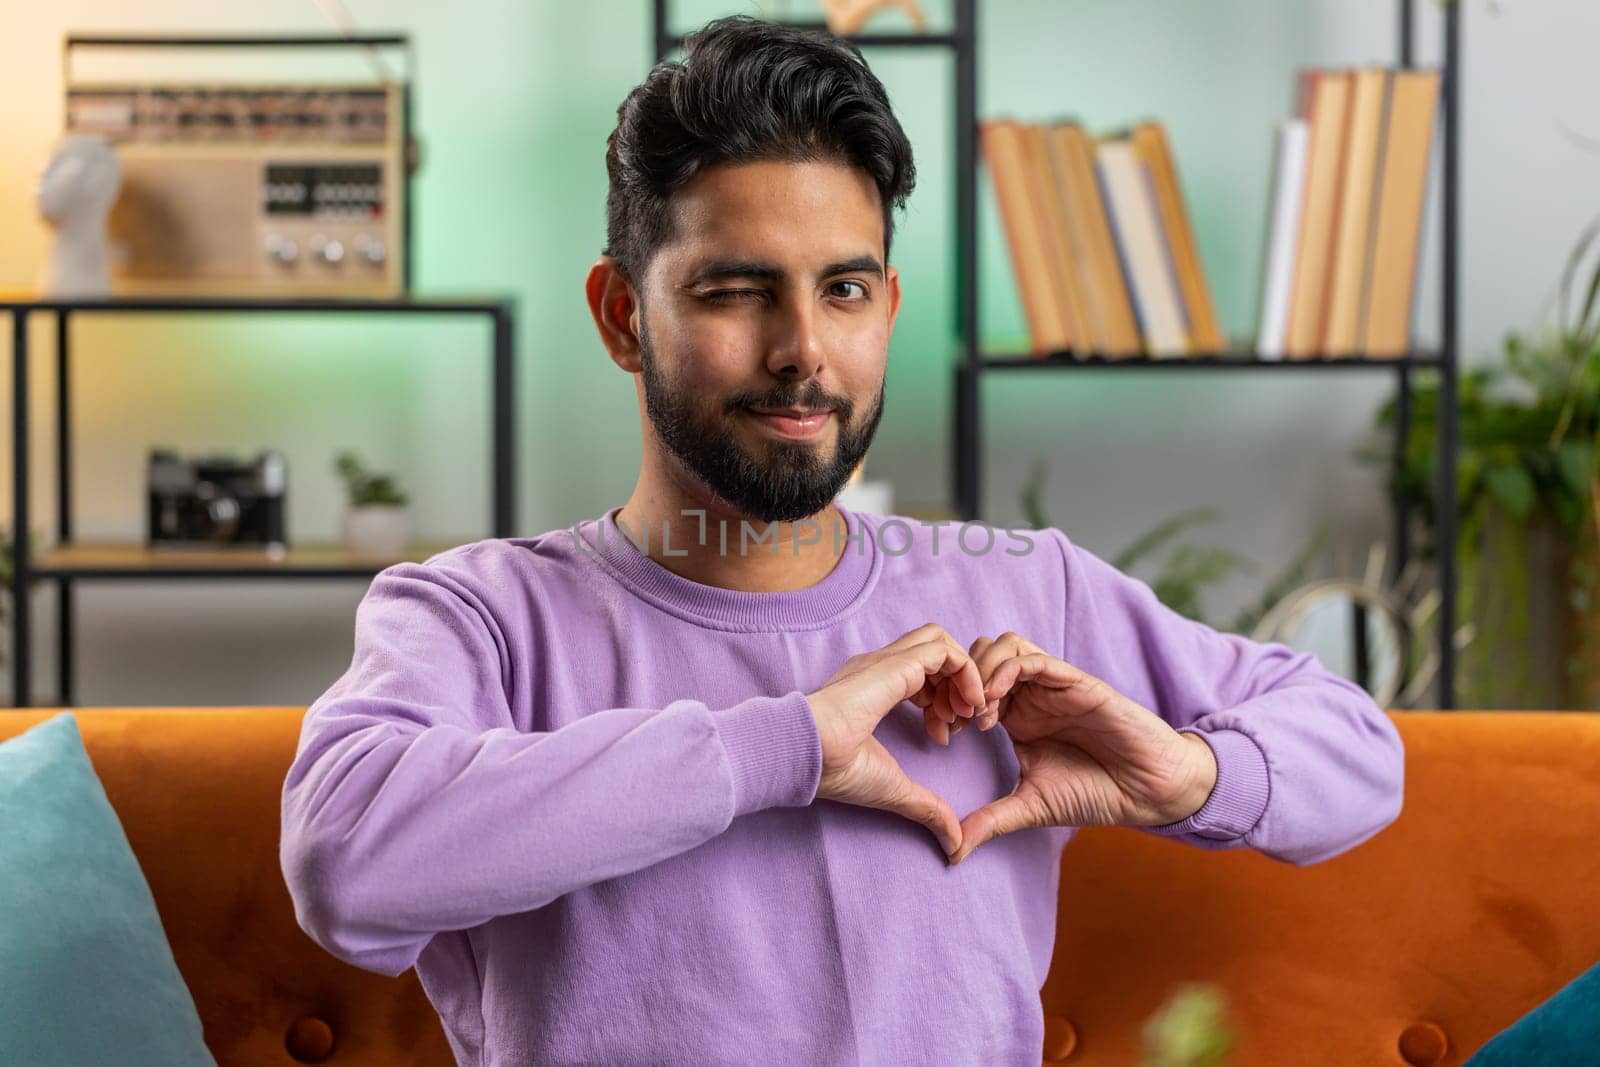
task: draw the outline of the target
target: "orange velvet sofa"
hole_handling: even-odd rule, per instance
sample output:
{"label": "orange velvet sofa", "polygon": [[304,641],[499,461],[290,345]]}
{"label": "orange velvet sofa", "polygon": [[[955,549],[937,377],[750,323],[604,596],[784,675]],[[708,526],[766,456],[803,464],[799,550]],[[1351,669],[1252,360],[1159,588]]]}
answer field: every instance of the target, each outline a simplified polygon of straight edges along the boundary
{"label": "orange velvet sofa", "polygon": [[[1043,1062],[1126,1067],[1139,1062],[1142,1023],[1186,980],[1219,987],[1236,1038],[1228,1067],[1264,1064],[1457,1064],[1600,957],[1600,712],[1394,712],[1406,749],[1406,798],[1400,819],[1357,849],[1319,864],[1296,868],[1246,851],[1209,851],[1125,829],[1085,830],[1064,852],[1054,965],[1041,995],[1047,1020]],[[208,1046],[223,1066],[297,1063],[451,1065],[453,1057],[413,970],[396,979],[361,971],[327,955],[297,927],[278,863],[279,789],[294,754],[303,707],[75,709],[88,751],[151,886],[178,965],[197,1004]],[[58,708],[0,713],[0,741],[59,712]]]}

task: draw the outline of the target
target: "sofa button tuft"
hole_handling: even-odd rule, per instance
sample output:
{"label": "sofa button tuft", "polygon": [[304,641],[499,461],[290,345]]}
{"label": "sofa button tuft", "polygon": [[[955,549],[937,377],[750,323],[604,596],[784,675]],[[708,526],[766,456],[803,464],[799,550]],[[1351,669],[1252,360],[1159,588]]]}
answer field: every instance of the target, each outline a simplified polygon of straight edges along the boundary
{"label": "sofa button tuft", "polygon": [[1406,1027],[1400,1036],[1398,1044],[1400,1054],[1404,1061],[1414,1067],[1430,1067],[1442,1061],[1448,1049],[1448,1039],[1444,1030],[1433,1022],[1417,1022]]}
{"label": "sofa button tuft", "polygon": [[305,1016],[291,1024],[286,1034],[285,1047],[291,1057],[300,1063],[319,1063],[331,1056],[334,1046],[334,1036],[331,1026],[323,1019],[313,1016]]}
{"label": "sofa button tuft", "polygon": [[1064,1018],[1054,1015],[1046,1015],[1043,1048],[1043,1059],[1052,1062],[1062,1062],[1069,1058],[1074,1052],[1077,1042],[1076,1030],[1071,1022]]}

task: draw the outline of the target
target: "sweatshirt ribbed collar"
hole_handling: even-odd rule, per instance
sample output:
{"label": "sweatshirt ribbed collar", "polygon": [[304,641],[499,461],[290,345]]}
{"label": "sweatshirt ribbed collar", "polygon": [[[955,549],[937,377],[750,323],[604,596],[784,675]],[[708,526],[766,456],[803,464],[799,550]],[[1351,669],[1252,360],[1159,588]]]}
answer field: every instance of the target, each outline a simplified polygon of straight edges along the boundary
{"label": "sweatshirt ribbed collar", "polygon": [[[876,579],[882,561],[872,524],[835,502],[846,523],[850,539],[841,543],[838,561],[826,577],[806,588],[776,592],[749,592],[708,585],[680,576],[650,557],[632,538],[650,538],[649,549],[659,550],[660,527],[623,530],[616,520],[622,505],[611,508],[602,517],[582,523],[582,534],[594,558],[643,598],[679,616],[718,628],[745,631],[784,631],[819,628],[836,621],[865,598]],[[737,525],[727,528],[728,552],[738,552]],[[747,551],[772,551],[771,547],[751,543]]]}

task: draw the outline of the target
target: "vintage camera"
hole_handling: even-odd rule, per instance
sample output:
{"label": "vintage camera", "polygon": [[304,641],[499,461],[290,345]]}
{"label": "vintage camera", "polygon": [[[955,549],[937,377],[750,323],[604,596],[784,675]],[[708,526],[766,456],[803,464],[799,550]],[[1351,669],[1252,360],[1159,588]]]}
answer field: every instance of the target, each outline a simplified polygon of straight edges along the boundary
{"label": "vintage camera", "polygon": [[167,448],[150,450],[148,469],[148,542],[150,547],[237,546],[286,550],[286,462],[277,450],[262,450],[251,463],[227,454],[212,454],[186,460]]}

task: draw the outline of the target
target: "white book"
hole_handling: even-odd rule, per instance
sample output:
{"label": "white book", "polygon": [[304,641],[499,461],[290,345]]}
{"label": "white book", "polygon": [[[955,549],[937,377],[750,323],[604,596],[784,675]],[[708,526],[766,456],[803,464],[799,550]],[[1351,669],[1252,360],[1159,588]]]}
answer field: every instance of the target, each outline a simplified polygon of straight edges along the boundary
{"label": "white book", "polygon": [[1287,344],[1287,327],[1292,296],[1309,145],[1309,122],[1302,118],[1290,118],[1278,124],[1275,149],[1273,201],[1269,226],[1257,338],[1257,355],[1263,358],[1281,359]]}
{"label": "white book", "polygon": [[1099,143],[1096,162],[1105,192],[1108,212],[1148,354],[1155,357],[1181,357],[1188,353],[1188,337],[1183,308],[1171,267],[1158,209],[1141,163],[1130,140],[1109,140]]}

